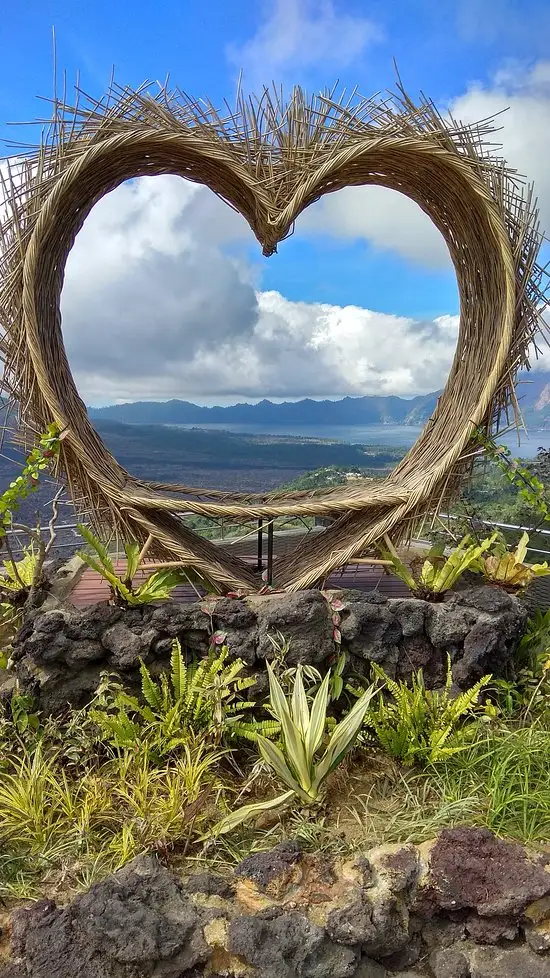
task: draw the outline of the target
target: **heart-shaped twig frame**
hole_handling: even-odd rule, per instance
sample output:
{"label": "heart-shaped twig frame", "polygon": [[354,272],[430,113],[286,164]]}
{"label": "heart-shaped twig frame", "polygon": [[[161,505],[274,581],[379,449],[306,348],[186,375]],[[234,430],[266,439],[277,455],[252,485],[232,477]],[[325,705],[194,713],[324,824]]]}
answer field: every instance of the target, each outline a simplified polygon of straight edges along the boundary
{"label": "heart-shaped twig frame", "polygon": [[[241,98],[234,113],[222,119],[212,106],[163,89],[158,95],[113,87],[101,103],[69,105],[56,102],[51,126],[39,148],[12,165],[6,188],[10,215],[3,228],[4,249],[1,261],[0,312],[6,387],[19,404],[23,429],[34,434],[54,421],[69,431],[62,444],[61,469],[77,505],[92,512],[96,528],[156,541],[151,552],[162,559],[182,560],[226,589],[262,587],[258,576],[243,561],[191,532],[176,515],[183,510],[201,515],[237,519],[286,515],[330,515],[337,520],[323,533],[304,540],[291,555],[275,563],[275,585],[293,590],[313,585],[375,544],[386,533],[402,537],[451,495],[470,468],[475,428],[490,429],[504,408],[515,407],[513,383],[518,367],[528,365],[527,352],[540,326],[539,311],[543,302],[543,271],[536,262],[541,241],[533,197],[487,148],[492,120],[468,128],[442,118],[429,100],[414,105],[402,90],[388,97],[344,102],[320,95],[308,103],[298,88],[287,102],[267,92],[257,101]],[[460,331],[454,361],[437,409],[413,448],[385,481],[373,487],[367,480],[322,493],[247,495],[141,482],[130,476],[107,450],[90,423],[67,362],[61,331],[60,298],[66,259],[76,235],[96,201],[130,177],[174,173],[209,187],[246,218],[267,255],[273,253],[300,213],[323,194],[351,185],[380,184],[408,195],[429,215],[446,240],[456,271],[461,304]]]}

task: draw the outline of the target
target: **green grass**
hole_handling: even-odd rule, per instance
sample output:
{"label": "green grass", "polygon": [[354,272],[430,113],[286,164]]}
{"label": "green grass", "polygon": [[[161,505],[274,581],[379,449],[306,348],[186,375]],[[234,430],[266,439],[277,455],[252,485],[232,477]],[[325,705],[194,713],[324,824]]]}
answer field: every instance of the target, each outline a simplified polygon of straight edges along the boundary
{"label": "green grass", "polygon": [[72,776],[65,774],[62,756],[38,747],[33,751],[5,758],[4,769],[0,783],[0,896],[23,897],[46,890],[75,889],[116,869],[138,854],[153,848],[185,850],[200,831],[219,814],[219,807],[228,791],[223,779],[220,750],[198,742],[185,745],[177,759],[163,767],[154,766],[146,753],[122,752]]}
{"label": "green grass", "polygon": [[[199,743],[186,745],[178,757],[159,767],[146,754],[123,751],[87,768],[67,773],[61,753],[40,748],[6,757],[0,787],[0,896],[6,899],[26,899],[45,894],[56,896],[74,893],[107,875],[141,852],[158,850],[189,871],[189,861],[230,867],[250,853],[271,848],[285,838],[299,838],[306,851],[324,851],[340,856],[386,842],[421,842],[433,838],[441,829],[458,825],[486,826],[502,837],[511,837],[529,845],[550,842],[550,786],[548,778],[550,731],[541,721],[526,727],[497,721],[479,724],[476,737],[464,751],[421,769],[406,767],[382,753],[359,748],[341,771],[335,771],[324,806],[314,810],[295,804],[286,811],[272,814],[203,846],[195,843],[222,814],[242,802],[236,794],[251,771],[251,755],[244,755],[242,773],[233,772],[218,749]],[[269,797],[275,788],[271,777],[263,774],[252,784],[252,800]]]}
{"label": "green grass", "polygon": [[[46,895],[62,900],[120,867],[140,852],[156,851],[185,871],[198,862],[229,868],[252,852],[268,849],[284,839],[298,838],[306,850],[343,856],[386,842],[421,842],[433,838],[442,828],[463,825],[486,826],[499,835],[533,845],[550,842],[550,785],[547,773],[550,750],[549,692],[545,662],[532,673],[529,686],[517,688],[520,704],[512,718],[494,704],[457,718],[456,753],[442,749],[432,761],[422,752],[414,759],[391,756],[374,737],[354,748],[326,780],[326,791],[316,800],[293,798],[283,810],[265,811],[224,836],[212,837],[220,819],[250,802],[257,806],[278,792],[277,777],[248,741],[229,738],[227,724],[221,731],[187,726],[176,748],[166,753],[154,749],[156,739],[140,734],[130,743],[117,743],[94,720],[94,707],[75,713],[62,724],[40,719],[20,693],[4,711],[0,725],[0,898],[11,900]],[[422,692],[419,684],[414,697],[393,697],[404,718],[430,730],[424,709],[416,708]],[[148,723],[162,727],[163,718],[152,711]],[[319,757],[331,739],[328,731],[319,746]],[[532,682],[540,692],[533,698]]]}
{"label": "green grass", "polygon": [[473,823],[487,826],[497,834],[513,837],[525,842],[550,841],[550,782],[548,774],[548,760],[550,756],[550,729],[541,721],[535,720],[530,726],[497,725],[482,729],[478,737],[467,750],[435,765],[428,776],[436,782],[440,781],[443,798],[452,802],[471,796],[478,799],[480,807]]}

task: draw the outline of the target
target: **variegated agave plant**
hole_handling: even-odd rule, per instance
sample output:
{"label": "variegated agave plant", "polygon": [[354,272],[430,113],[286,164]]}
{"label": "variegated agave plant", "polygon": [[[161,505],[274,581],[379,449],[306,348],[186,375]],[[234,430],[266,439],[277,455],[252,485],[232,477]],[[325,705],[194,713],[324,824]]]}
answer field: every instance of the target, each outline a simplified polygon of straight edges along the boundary
{"label": "variegated agave plant", "polygon": [[361,696],[347,715],[334,728],[324,749],[320,752],[327,735],[327,709],[331,676],[330,672],[324,677],[310,709],[304,686],[301,667],[297,668],[291,696],[287,699],[272,669],[268,663],[270,690],[269,710],[281,726],[281,747],[260,735],[256,738],[262,756],[274,774],[288,789],[273,799],[245,806],[230,814],[219,823],[211,833],[215,836],[228,832],[255,815],[281,806],[296,798],[306,805],[317,805],[323,798],[326,779],[342,760],[354,744],[375,690],[374,686],[369,687]]}

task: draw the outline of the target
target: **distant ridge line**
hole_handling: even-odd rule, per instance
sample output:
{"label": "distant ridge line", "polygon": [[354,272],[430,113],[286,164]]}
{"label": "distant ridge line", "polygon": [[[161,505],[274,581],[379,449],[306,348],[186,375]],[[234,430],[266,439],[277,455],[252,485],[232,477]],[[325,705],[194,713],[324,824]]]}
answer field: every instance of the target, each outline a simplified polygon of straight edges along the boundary
{"label": "distant ridge line", "polygon": [[[106,419],[129,424],[223,424],[360,425],[373,424],[422,425],[432,416],[441,390],[430,393],[409,398],[392,395],[347,396],[336,400],[304,398],[293,402],[287,401],[277,403],[264,399],[255,404],[239,403],[225,407],[221,406],[204,407],[185,400],[175,399],[164,401],[137,401],[97,408],[88,407],[90,419]],[[517,392],[525,422],[535,428],[550,428],[550,372],[542,371],[521,372],[518,378]]]}
{"label": "distant ridge line", "polygon": [[407,399],[392,395],[380,396],[346,397],[336,400],[316,400],[306,398],[293,402],[275,403],[266,399],[254,404],[240,403],[226,407],[218,406],[208,407],[200,406],[188,401],[173,399],[165,402],[151,401],[139,401],[98,408],[88,408],[89,418],[115,420],[127,423],[150,424],[158,423],[163,424],[243,423],[248,424],[343,424],[423,424],[434,411],[440,391]]}

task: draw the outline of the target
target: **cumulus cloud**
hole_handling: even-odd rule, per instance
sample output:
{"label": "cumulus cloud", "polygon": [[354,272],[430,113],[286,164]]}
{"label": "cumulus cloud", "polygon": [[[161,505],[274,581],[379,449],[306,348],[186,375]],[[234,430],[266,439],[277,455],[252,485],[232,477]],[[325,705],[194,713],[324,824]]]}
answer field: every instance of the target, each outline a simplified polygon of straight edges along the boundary
{"label": "cumulus cloud", "polygon": [[256,291],[248,266],[224,253],[221,246],[229,241],[253,239],[244,222],[207,190],[168,176],[142,179],[125,184],[97,204],[79,235],[69,258],[62,298],[63,329],[70,361],[82,395],[91,403],[128,399],[182,397],[210,399],[317,396],[392,392],[406,395],[436,389],[444,382],[456,343],[457,317],[445,317],[428,324],[354,307],[289,301],[277,292]]}
{"label": "cumulus cloud", "polygon": [[430,219],[415,202],[401,193],[378,186],[363,187],[348,187],[335,194],[328,194],[301,215],[298,228],[308,234],[327,233],[336,237],[357,240],[367,240],[379,250],[394,252],[417,265],[432,269],[444,268],[450,266],[450,256],[443,237]]}
{"label": "cumulus cloud", "polygon": [[538,63],[526,72],[519,63],[510,63],[498,72],[492,84],[485,86],[478,84],[471,85],[466,93],[455,101],[451,107],[454,117],[468,124],[503,111],[497,123],[502,129],[495,137],[496,141],[502,143],[504,157],[508,164],[534,184],[539,199],[541,219],[544,228],[550,231],[550,170],[547,163],[550,153],[550,60],[545,60]]}
{"label": "cumulus cloud", "polygon": [[245,222],[210,192],[173,176],[131,181],[109,194],[93,209],[69,257],[62,299],[62,311],[68,353],[76,372],[120,376],[127,370],[134,377],[148,378],[164,370],[165,364],[191,359],[214,344],[244,341],[253,331],[258,313],[256,296],[235,265],[209,239],[213,226],[223,242],[232,227],[232,237],[248,233]]}
{"label": "cumulus cloud", "polygon": [[[213,402],[240,398],[330,396],[388,393],[411,395],[442,387],[456,346],[457,318],[449,316],[425,323],[360,308],[290,301],[278,292],[262,292],[245,254],[254,239],[244,220],[205,188],[168,176],[130,181],[97,203],[76,241],[68,262],[62,300],[63,325],[70,361],[82,394],[91,404],[130,399],[180,397]],[[526,72],[510,64],[488,86],[474,85],[451,107],[456,117],[470,122],[512,106],[502,117],[504,153],[512,165],[536,180],[544,223],[550,227],[550,172],[546,168],[550,135],[550,62],[541,62]],[[427,218],[410,200],[382,188],[352,188],[324,198],[302,216],[296,231],[350,239],[368,238],[373,245],[436,268],[448,260],[444,243]]]}
{"label": "cumulus cloud", "polygon": [[242,71],[247,88],[254,89],[257,85],[270,84],[273,79],[280,81],[288,72],[295,73],[321,64],[330,71],[347,67],[358,59],[370,44],[382,36],[379,27],[369,18],[339,12],[333,0],[275,0],[269,3],[264,0],[262,7],[263,17],[254,36],[240,46],[231,46],[228,51],[230,60],[237,69]]}
{"label": "cumulus cloud", "polygon": [[[488,85],[472,84],[464,94],[448,106],[455,118],[465,123],[471,123],[501,113],[496,123],[499,129],[493,140],[502,144],[502,153],[509,165],[534,184],[539,201],[542,226],[550,233],[550,169],[547,162],[550,156],[550,61],[541,61],[527,70],[519,63],[510,63],[500,70]],[[322,232],[349,239],[366,239],[380,250],[389,250],[414,263],[433,268],[449,266],[450,258],[444,240],[430,220],[410,199],[381,187],[348,188],[337,195],[328,195],[300,218],[300,228],[309,233]]]}

